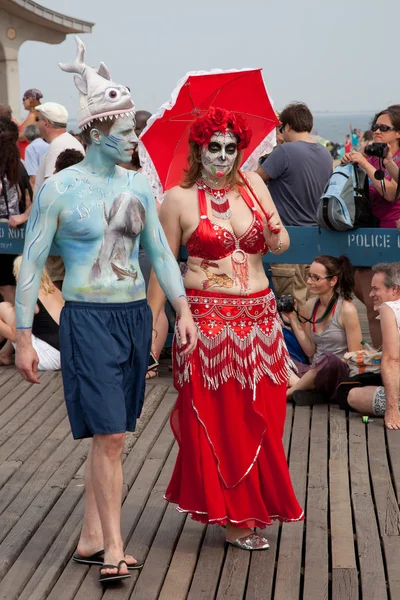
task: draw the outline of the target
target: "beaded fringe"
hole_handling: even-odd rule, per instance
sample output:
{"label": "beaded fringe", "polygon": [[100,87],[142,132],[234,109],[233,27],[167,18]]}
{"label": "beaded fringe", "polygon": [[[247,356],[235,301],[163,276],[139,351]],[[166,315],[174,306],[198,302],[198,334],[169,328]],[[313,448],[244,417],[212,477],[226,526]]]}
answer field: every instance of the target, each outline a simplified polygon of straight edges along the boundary
{"label": "beaded fringe", "polygon": [[[217,390],[220,385],[232,378],[236,379],[242,386],[254,389],[263,376],[267,376],[276,384],[286,383],[289,378],[291,363],[284,340],[279,320],[276,319],[272,329],[267,336],[255,323],[250,332],[245,338],[240,338],[228,323],[222,331],[211,339],[204,335],[199,328],[198,333],[198,343],[195,352],[199,353],[202,368],[203,384],[209,389]],[[181,387],[190,380],[192,372],[192,364],[191,357],[181,356],[178,351],[175,355],[177,371],[177,384]],[[177,335],[174,342],[179,346],[179,339]]]}

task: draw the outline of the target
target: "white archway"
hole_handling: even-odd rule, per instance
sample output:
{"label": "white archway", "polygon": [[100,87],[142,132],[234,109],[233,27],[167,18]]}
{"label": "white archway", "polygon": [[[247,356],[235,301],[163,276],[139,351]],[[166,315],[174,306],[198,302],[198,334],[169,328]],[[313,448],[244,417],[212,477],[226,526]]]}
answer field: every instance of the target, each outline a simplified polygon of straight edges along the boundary
{"label": "white archway", "polygon": [[79,20],[56,12],[41,6],[32,0],[0,0],[0,104],[10,104],[14,114],[18,115],[20,102],[18,54],[20,46],[26,41],[39,41],[52,44],[62,43],[69,33],[91,33],[94,23]]}

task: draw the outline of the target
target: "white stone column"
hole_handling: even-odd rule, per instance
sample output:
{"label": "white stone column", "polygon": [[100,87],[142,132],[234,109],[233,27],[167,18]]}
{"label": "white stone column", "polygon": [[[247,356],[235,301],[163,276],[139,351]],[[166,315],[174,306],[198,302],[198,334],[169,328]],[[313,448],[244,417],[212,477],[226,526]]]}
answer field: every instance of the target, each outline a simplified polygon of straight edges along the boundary
{"label": "white stone column", "polygon": [[14,116],[19,122],[21,109],[21,100],[19,78],[19,74],[18,55],[20,46],[26,41],[31,40],[40,41],[52,44],[57,44],[65,40],[66,34],[31,22],[7,12],[7,11],[0,8],[0,104],[10,104]]}
{"label": "white stone column", "polygon": [[[13,115],[19,120],[20,106],[21,100],[20,95],[19,82],[18,51],[11,51],[3,46],[0,50],[0,104],[8,104],[12,107]],[[0,39],[0,45],[2,42]]]}
{"label": "white stone column", "polygon": [[0,30],[0,104],[10,104],[14,115],[19,120],[21,97],[20,99],[19,80],[18,55],[20,46],[25,40],[18,32],[14,17],[3,10],[0,10],[0,21],[1,25]]}

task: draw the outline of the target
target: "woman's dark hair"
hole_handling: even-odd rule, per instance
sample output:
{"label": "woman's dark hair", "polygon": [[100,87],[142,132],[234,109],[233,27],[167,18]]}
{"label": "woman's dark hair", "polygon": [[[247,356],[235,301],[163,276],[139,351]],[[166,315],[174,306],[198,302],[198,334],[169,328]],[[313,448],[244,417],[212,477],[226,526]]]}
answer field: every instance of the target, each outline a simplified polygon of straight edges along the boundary
{"label": "woman's dark hair", "polygon": [[12,121],[6,117],[0,117],[0,177],[2,178],[6,177],[10,185],[14,185],[18,184],[19,178],[19,171],[20,155],[17,146],[18,136],[19,134],[17,125]]}
{"label": "woman's dark hair", "polygon": [[279,116],[280,121],[284,125],[288,124],[295,132],[301,133],[306,132],[311,133],[313,126],[313,115],[305,103],[297,102],[288,105],[282,110]]}
{"label": "woman's dark hair", "polygon": [[325,267],[327,273],[327,277],[331,278],[336,276],[338,279],[334,289],[337,295],[341,297],[345,300],[351,301],[354,289],[354,269],[349,259],[346,255],[342,255],[337,258],[329,255],[322,255],[315,257],[313,262],[319,263]]}
{"label": "woman's dark hair", "polygon": [[[383,115],[388,115],[391,121],[392,125],[396,131],[400,131],[400,105],[392,105],[376,114],[373,119],[372,123],[372,127],[375,125],[379,117]],[[400,137],[397,141],[400,148]]]}
{"label": "woman's dark hair", "polygon": [[79,163],[84,160],[84,156],[81,151],[74,149],[66,149],[58,155],[55,165],[55,174],[69,167]]}
{"label": "woman's dark hair", "polygon": [[[195,184],[197,180],[201,178],[201,174],[203,167],[201,157],[201,147],[195,142],[189,139],[189,145],[188,168],[184,170],[184,177],[180,186],[185,189],[189,189]],[[242,152],[239,150],[232,168],[226,179],[228,185],[232,186],[237,185],[244,185],[239,176],[238,172],[242,159]]]}

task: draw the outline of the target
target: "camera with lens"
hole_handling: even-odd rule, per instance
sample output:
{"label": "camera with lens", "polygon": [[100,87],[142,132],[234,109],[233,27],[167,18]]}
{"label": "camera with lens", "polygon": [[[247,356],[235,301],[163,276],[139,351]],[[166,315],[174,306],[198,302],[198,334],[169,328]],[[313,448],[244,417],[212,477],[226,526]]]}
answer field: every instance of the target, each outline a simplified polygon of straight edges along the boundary
{"label": "camera with lens", "polygon": [[378,142],[374,142],[372,143],[367,145],[364,149],[364,153],[368,156],[374,156],[382,159],[386,158],[386,157],[388,153],[388,148],[387,144]]}
{"label": "camera with lens", "polygon": [[277,310],[278,312],[289,313],[295,311],[294,298],[292,295],[284,295],[277,299]]}

